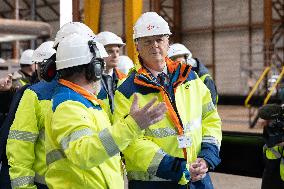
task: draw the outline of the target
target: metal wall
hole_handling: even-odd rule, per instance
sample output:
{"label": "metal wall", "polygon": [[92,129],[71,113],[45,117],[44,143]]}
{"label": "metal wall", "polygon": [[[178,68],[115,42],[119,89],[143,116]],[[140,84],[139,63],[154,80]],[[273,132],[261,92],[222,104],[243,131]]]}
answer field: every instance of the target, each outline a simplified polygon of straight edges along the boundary
{"label": "metal wall", "polygon": [[[263,68],[263,56],[258,53],[262,50],[260,46],[263,42],[263,30],[261,29],[263,20],[263,4],[262,0],[252,0],[250,13],[249,12],[249,0],[240,0],[236,1],[226,0],[214,0],[214,8],[211,0],[193,0],[189,1],[183,1],[184,6],[182,11],[183,25],[183,42],[192,52],[194,56],[199,58],[207,65],[213,64],[213,59],[215,59],[215,81],[220,95],[246,95],[248,91],[247,74],[246,68],[249,60],[248,51],[249,53],[250,35],[251,37],[253,54],[252,58],[256,67]],[[251,16],[251,21],[249,21],[249,13]],[[212,17],[216,17],[213,22]]]}

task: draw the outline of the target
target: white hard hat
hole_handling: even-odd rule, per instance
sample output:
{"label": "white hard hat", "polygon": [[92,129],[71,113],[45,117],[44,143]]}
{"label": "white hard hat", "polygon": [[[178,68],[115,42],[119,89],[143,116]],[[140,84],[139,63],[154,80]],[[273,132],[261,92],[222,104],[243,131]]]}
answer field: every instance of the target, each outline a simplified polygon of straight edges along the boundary
{"label": "white hard hat", "polygon": [[191,58],[192,56],[192,54],[184,45],[177,43],[170,45],[168,52],[168,57],[170,58],[175,56],[179,56],[186,55],[186,56]]}
{"label": "white hard hat", "polygon": [[34,52],[34,50],[30,49],[26,49],[28,50],[25,50],[22,54],[19,62],[20,64],[31,65],[33,64],[32,60],[32,56]]}
{"label": "white hard hat", "polygon": [[171,34],[169,26],[167,22],[160,16],[155,12],[146,12],[139,17],[133,28],[134,32],[133,37],[133,39],[135,39],[143,37],[159,35],[169,35]]}
{"label": "white hard hat", "polygon": [[56,35],[54,43],[54,47],[56,47],[60,41],[61,41],[66,37],[71,34],[75,33],[80,34],[84,34],[90,37],[90,38],[94,38],[95,36],[95,35],[91,29],[86,25],[80,22],[71,22],[64,24],[59,30]]}
{"label": "white hard hat", "polygon": [[188,49],[182,44],[176,43],[171,45],[170,46],[168,52],[168,56],[169,58],[177,56],[184,56],[185,54],[186,58],[186,63],[192,66],[193,67],[197,67],[197,62],[192,56],[192,54],[189,49]]}
{"label": "white hard hat", "polygon": [[134,68],[134,64],[133,62],[129,57],[125,55],[121,55],[120,57],[119,55],[119,61],[117,67],[122,73],[127,74],[128,74],[130,68],[131,69],[133,66]]}
{"label": "white hard hat", "polygon": [[197,62],[194,58],[190,57],[188,57],[186,61],[187,64],[192,66],[193,67],[197,67]]}
{"label": "white hard hat", "polygon": [[[94,55],[90,50],[90,48],[88,43],[91,39],[89,38],[84,35],[80,35],[76,33],[74,33],[64,38],[59,44],[57,49],[56,58],[56,69],[59,70],[80,65],[89,64]],[[99,58],[103,58],[108,56],[105,50],[103,45],[93,40],[95,42],[99,52]]]}
{"label": "white hard hat", "polygon": [[6,59],[0,58],[0,59],[0,64],[7,62],[4,60]]}
{"label": "white hard hat", "polygon": [[120,46],[120,47],[125,45],[120,37],[113,33],[108,31],[103,31],[105,32],[100,32],[96,37],[97,41],[104,45],[104,46],[109,45],[116,45]]}
{"label": "white hard hat", "polygon": [[32,61],[35,63],[41,63],[45,60],[49,59],[50,57],[56,53],[56,51],[53,47],[54,43],[54,41],[49,41],[42,43],[34,52],[32,57]]}

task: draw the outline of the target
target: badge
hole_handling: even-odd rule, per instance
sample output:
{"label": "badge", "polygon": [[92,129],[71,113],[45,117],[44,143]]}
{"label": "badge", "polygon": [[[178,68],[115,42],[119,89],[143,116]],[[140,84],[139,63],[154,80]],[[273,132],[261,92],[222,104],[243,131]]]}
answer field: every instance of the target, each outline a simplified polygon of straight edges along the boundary
{"label": "badge", "polygon": [[181,135],[182,136],[177,136],[177,139],[179,148],[186,148],[191,146],[191,138],[189,136]]}

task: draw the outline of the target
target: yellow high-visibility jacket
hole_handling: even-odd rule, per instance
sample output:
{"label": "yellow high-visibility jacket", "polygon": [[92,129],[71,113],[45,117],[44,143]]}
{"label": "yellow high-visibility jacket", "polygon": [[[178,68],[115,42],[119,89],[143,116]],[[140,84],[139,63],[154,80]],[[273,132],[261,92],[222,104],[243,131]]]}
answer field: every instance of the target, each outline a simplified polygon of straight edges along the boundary
{"label": "yellow high-visibility jacket", "polygon": [[[140,137],[130,144],[123,152],[125,159],[128,179],[131,181],[157,181],[174,180],[177,184],[179,178],[171,178],[171,174],[176,175],[170,171],[171,165],[164,162],[173,162],[175,157],[187,159],[188,164],[195,161],[197,157],[205,158],[212,170],[220,163],[219,152],[222,137],[221,128],[221,120],[217,112],[216,108],[212,102],[209,90],[193,71],[189,65],[176,63],[166,58],[169,79],[167,87],[161,86],[151,74],[146,69],[142,67],[137,71],[133,72],[118,88],[115,95],[115,109],[113,117],[115,123],[128,114],[133,98],[133,94],[137,92],[141,108],[146,104],[154,97],[158,97],[158,102],[166,102],[168,110],[164,119],[145,130],[144,135]],[[191,146],[183,149],[178,147],[177,135],[187,135],[191,140]]]}
{"label": "yellow high-visibility jacket", "polygon": [[142,132],[134,120],[131,116],[127,116],[118,123],[112,126],[106,113],[100,106],[96,97],[74,83],[64,80],[59,80],[60,84],[52,100],[52,109],[46,120],[46,160],[48,167],[46,174],[46,181],[49,188],[63,189],[70,188],[79,189],[77,188],[116,189],[120,189],[124,188],[121,166],[121,160],[119,152],[124,149],[131,141],[139,136]]}
{"label": "yellow high-visibility jacket", "polygon": [[264,151],[265,155],[267,158],[268,159],[280,159],[281,157],[280,166],[279,164],[280,168],[280,175],[282,180],[284,181],[284,147],[282,146],[275,146],[271,148],[266,148],[268,147],[264,146]]}
{"label": "yellow high-visibility jacket", "polygon": [[25,91],[22,97],[15,115],[15,118],[11,127],[10,130],[7,142],[7,156],[10,167],[9,172],[10,175],[12,188],[36,188],[34,182],[45,184],[44,176],[46,169],[44,139],[44,121],[47,110],[51,108],[51,99],[53,91],[58,83],[55,80],[50,83],[43,81],[29,87]]}

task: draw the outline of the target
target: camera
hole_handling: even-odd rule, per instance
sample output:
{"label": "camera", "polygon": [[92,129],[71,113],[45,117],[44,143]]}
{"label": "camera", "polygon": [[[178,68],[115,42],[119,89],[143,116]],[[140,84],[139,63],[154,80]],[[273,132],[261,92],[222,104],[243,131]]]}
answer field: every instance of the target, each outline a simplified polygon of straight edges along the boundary
{"label": "camera", "polygon": [[265,120],[271,120],[265,128],[264,126],[263,134],[264,140],[266,144],[269,148],[274,146],[282,142],[284,142],[284,106],[282,105],[272,104],[269,104],[265,105],[259,109],[259,117]]}

